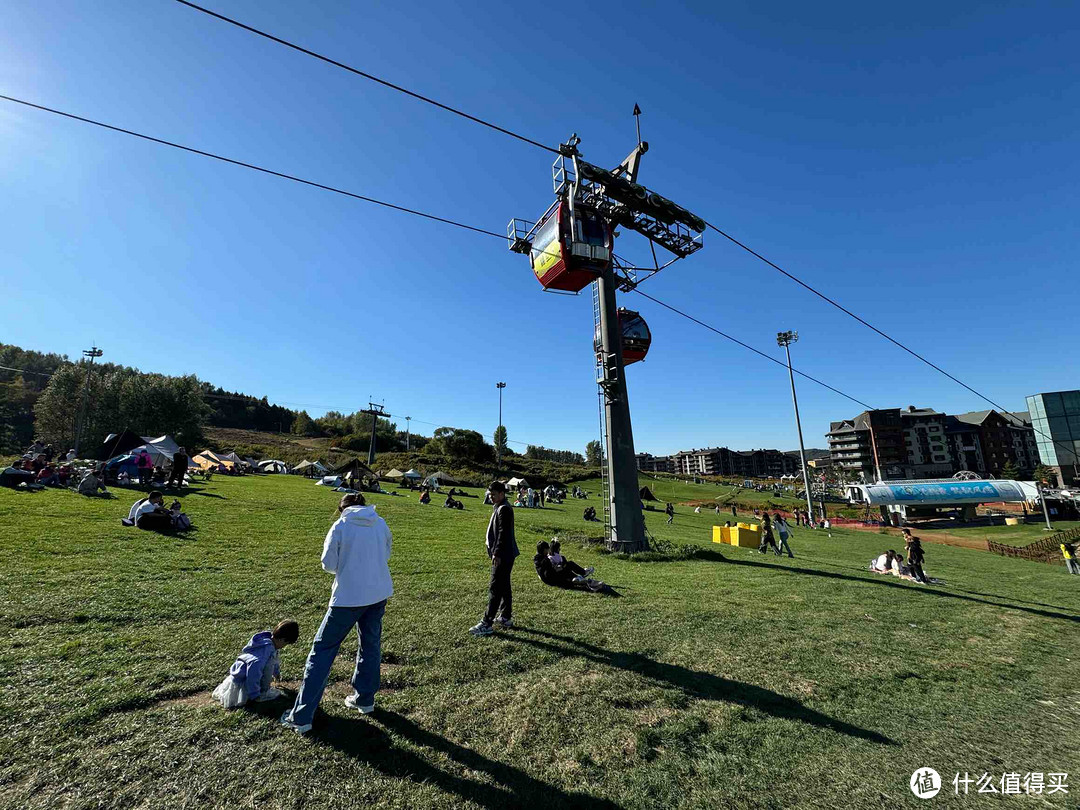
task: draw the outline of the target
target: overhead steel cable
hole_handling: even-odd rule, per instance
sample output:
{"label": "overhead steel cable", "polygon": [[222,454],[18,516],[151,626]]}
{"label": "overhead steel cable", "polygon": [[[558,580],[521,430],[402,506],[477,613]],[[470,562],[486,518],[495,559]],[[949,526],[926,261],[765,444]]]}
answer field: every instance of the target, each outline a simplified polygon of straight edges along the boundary
{"label": "overhead steel cable", "polygon": [[1,99],[138,138],[155,143],[249,169],[269,175],[328,191],[390,209],[411,214],[467,230],[492,236],[505,240],[505,235],[472,226],[453,220],[395,204],[328,185],[196,148],[141,133],[128,129],[34,103],[0,93]]}
{"label": "overhead steel cable", "polygon": [[474,122],[555,154],[559,154],[559,150],[495,124],[376,76],[274,35],[199,5],[188,0],[176,0],[180,4],[307,55],[407,95]]}
{"label": "overhead steel cable", "polygon": [[802,287],[849,316],[888,341],[948,378],[991,405],[1005,416],[1022,424],[1022,421],[1018,419],[1002,406],[917,352],[870,323],[838,302],[765,257],[734,237],[706,221],[706,226],[753,256],[765,263]]}
{"label": "overhead steel cable", "polygon": [[[633,288],[634,292],[655,303],[719,335],[780,366],[786,370],[788,367],[785,363],[758,349],[698,319],[679,309],[643,292],[638,288]],[[844,397],[872,411],[872,406],[812,376],[793,368],[795,373]]]}
{"label": "overhead steel cable", "polygon": [[[506,240],[506,235],[387,202],[249,163],[151,136],[120,127],[9,96],[0,93],[0,98],[29,107],[145,140],[224,162],[349,197],[454,226],[473,232]],[[768,359],[787,368],[785,364],[773,357],[740,341],[701,321],[635,289],[641,295],[678,313]],[[868,408],[867,404],[796,369],[800,375]]]}

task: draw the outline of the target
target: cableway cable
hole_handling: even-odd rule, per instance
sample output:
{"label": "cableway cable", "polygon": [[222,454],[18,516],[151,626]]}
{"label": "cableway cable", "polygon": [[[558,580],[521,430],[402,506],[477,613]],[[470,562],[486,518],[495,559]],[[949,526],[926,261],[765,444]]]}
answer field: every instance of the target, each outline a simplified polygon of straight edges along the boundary
{"label": "cableway cable", "polygon": [[495,124],[371,74],[236,20],[187,0],[175,0],[185,6],[302,53],[432,105],[552,153],[559,154],[559,150]]}
{"label": "cableway cable", "polygon": [[144,134],[128,129],[34,103],[0,93],[1,99],[88,124],[187,152],[199,155],[273,176],[302,184],[405,213],[411,214],[466,230],[484,234],[506,240],[505,235],[472,226],[453,220],[395,204],[332,186],[274,170],[185,145]]}

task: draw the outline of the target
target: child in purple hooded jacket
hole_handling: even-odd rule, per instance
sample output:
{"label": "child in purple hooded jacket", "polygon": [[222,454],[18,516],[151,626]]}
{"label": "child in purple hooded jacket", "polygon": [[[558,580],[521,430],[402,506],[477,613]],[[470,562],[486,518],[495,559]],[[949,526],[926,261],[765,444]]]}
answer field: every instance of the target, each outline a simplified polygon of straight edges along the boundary
{"label": "child in purple hooded jacket", "polygon": [[282,692],[271,687],[272,681],[280,675],[278,650],[298,640],[299,630],[297,622],[289,619],[278,624],[273,631],[263,631],[255,634],[244,648],[230,669],[229,673],[213,692],[213,697],[227,709],[243,706],[250,701],[266,701],[276,699]]}

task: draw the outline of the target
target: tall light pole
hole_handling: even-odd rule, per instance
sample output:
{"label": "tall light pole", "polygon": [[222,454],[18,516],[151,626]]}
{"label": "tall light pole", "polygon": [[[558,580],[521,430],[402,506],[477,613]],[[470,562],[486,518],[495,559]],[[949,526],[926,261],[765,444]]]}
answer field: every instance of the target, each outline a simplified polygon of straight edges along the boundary
{"label": "tall light pole", "polygon": [[809,516],[813,521],[814,511],[811,498],[811,493],[802,432],[790,353],[790,344],[798,340],[798,333],[793,331],[777,333],[777,344],[785,348],[798,435],[801,467]]}
{"label": "tall light pole", "polygon": [[103,355],[103,351],[94,345],[90,350],[85,350],[81,353],[89,359],[87,374],[85,382],[79,418],[75,436],[74,449],[77,458],[78,456],[87,402],[88,388],[91,375],[94,359]]}
{"label": "tall light pole", "polygon": [[[506,387],[506,383],[501,381],[496,383],[496,386],[499,392],[499,427],[502,428],[502,390]],[[501,469],[501,448],[499,438],[497,435],[495,444],[496,454],[496,470]]]}
{"label": "tall light pole", "polygon": [[407,423],[407,428],[406,449],[408,453],[410,450],[410,445],[411,423],[411,416],[405,416]]}

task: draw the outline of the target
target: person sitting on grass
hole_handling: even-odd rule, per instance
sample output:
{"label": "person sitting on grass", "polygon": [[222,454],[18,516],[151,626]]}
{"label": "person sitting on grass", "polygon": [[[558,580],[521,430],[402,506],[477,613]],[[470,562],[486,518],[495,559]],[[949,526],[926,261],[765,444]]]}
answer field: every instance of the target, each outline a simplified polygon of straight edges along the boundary
{"label": "person sitting on grass", "polygon": [[897,556],[894,550],[890,549],[884,554],[880,555],[872,560],[870,566],[870,570],[877,573],[899,573]]}
{"label": "person sitting on grass", "polygon": [[173,520],[171,511],[165,507],[163,494],[156,490],[148,494],[147,498],[135,503],[129,513],[129,520],[133,520],[136,527],[140,529],[162,533],[171,533],[173,529]]}
{"label": "person sitting on grass", "polygon": [[87,496],[98,496],[99,490],[101,494],[100,497],[109,497],[109,493],[104,483],[104,464],[97,469],[89,471],[81,480],[77,489],[78,493]]}
{"label": "person sitting on grass", "polygon": [[419,497],[419,503],[425,505],[430,504],[430,492],[425,488],[424,490],[423,488]]}
{"label": "person sitting on grass", "polygon": [[589,506],[583,512],[583,519],[588,522],[596,521],[597,520],[595,507]]}
{"label": "person sitting on grass", "polygon": [[42,486],[48,487],[53,486],[59,486],[59,477],[56,471],[50,463],[46,462],[45,466],[37,473],[37,483]]}
{"label": "person sitting on grass", "polygon": [[552,539],[550,544],[549,559],[557,571],[568,570],[573,574],[577,576],[588,577],[595,569],[591,567],[583,568],[572,561],[567,560],[561,553],[561,543],[557,537]]}
{"label": "person sitting on grass", "polygon": [[291,620],[281,621],[272,631],[263,631],[255,634],[244,648],[231,667],[228,674],[212,693],[214,699],[220,702],[225,709],[234,709],[256,701],[261,702],[273,700],[282,695],[281,691],[271,686],[272,681],[280,677],[279,650],[298,641],[299,633],[298,622]]}
{"label": "person sitting on grass", "polygon": [[542,582],[553,587],[569,589],[587,590],[593,592],[598,592],[604,590],[604,584],[596,580],[587,579],[584,575],[575,574],[568,566],[573,563],[568,562],[558,569],[552,562],[549,555],[550,547],[546,541],[539,541],[536,546],[537,552],[533,559],[535,569]]}

